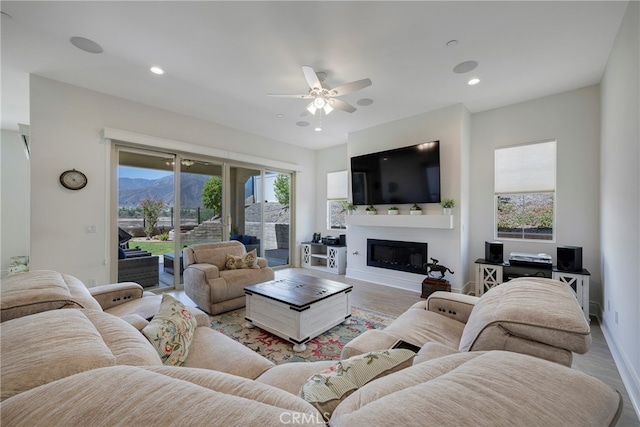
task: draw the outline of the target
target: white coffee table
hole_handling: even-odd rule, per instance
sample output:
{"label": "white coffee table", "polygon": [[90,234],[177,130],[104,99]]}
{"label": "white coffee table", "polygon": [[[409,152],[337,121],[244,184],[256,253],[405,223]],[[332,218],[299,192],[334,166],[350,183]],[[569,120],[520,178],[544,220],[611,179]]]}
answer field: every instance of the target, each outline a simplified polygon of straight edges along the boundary
{"label": "white coffee table", "polygon": [[306,342],[339,324],[351,318],[350,294],[353,286],[324,279],[303,275],[296,275],[289,278],[275,280],[245,287],[246,303],[246,327],[251,328],[256,326],[293,343],[293,350],[300,353],[306,349]]}

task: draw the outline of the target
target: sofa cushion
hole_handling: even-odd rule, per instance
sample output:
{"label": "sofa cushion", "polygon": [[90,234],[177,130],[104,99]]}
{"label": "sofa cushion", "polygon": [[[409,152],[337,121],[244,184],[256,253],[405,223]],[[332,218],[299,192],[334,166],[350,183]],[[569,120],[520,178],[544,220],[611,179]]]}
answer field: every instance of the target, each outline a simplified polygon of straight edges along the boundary
{"label": "sofa cushion", "polygon": [[[69,377],[21,394],[2,402],[2,425],[111,426],[119,425],[134,426],[174,426],[181,425],[204,426],[254,426],[311,425],[323,420],[313,407],[299,398],[283,391],[242,378],[213,371],[180,367],[162,367],[145,369],[137,367],[118,366],[98,369]],[[305,422],[299,422],[303,415]]]}
{"label": "sofa cushion", "polygon": [[79,308],[102,309],[90,294],[82,282],[71,276],[48,270],[36,270],[4,278],[1,283],[0,316],[2,322],[19,317],[50,310],[65,308]]}
{"label": "sofa cushion", "polygon": [[421,426],[427,424],[437,426],[468,425],[485,426],[614,426],[621,407],[621,399],[617,391],[602,381],[571,368],[531,356],[501,351],[459,353],[420,363],[365,385],[346,398],[334,412],[331,421],[331,427],[376,425]]}
{"label": "sofa cushion", "polygon": [[201,368],[223,372],[251,379],[255,378],[275,366],[273,363],[254,351],[229,337],[208,327],[197,327],[195,332],[188,356],[183,365],[184,367]]}
{"label": "sofa cushion", "polygon": [[337,362],[334,366],[313,375],[303,385],[300,390],[299,395],[318,409],[328,421],[335,409],[341,402],[345,398],[354,391],[375,379],[410,366],[415,355],[413,351],[405,349],[391,349],[370,352]]}
{"label": "sofa cushion", "polygon": [[121,365],[157,366],[161,364],[159,356],[143,335],[126,321],[98,310],[86,310],[68,309],[43,312],[5,322],[0,330],[2,346],[1,360],[2,380],[2,398],[80,372],[102,366]]}
{"label": "sofa cushion", "polygon": [[260,268],[257,261],[257,251],[258,250],[254,249],[247,253],[242,256],[236,256],[231,254],[227,254],[226,257],[225,268],[229,270],[238,269],[256,269]]}
{"label": "sofa cushion", "polygon": [[135,326],[131,324],[124,319],[102,312],[95,310],[82,310],[82,312],[87,318],[97,329],[106,345],[115,357],[115,364],[119,365],[150,366],[163,365],[157,352],[154,348]]}
{"label": "sofa cushion", "polygon": [[[195,245],[188,247],[192,250],[195,263],[215,265],[220,270],[224,269],[227,254],[238,256],[243,256],[246,252],[244,245],[240,242],[236,241],[229,241],[210,244],[205,244]],[[185,263],[185,267],[190,264]]]}
{"label": "sofa cushion", "polygon": [[275,366],[267,370],[255,379],[257,381],[281,389],[297,396],[302,386],[312,375],[335,366],[336,360],[323,360],[314,362],[300,363],[284,363]]}
{"label": "sofa cushion", "polygon": [[[569,286],[561,282],[549,279],[519,278],[491,289],[482,296],[476,304],[464,329],[459,345],[459,351],[506,349],[511,338],[520,341],[532,341],[579,353],[585,353],[589,349],[591,342],[590,328],[573,292]],[[518,351],[517,347],[509,349],[513,351]]]}
{"label": "sofa cushion", "polygon": [[158,312],[147,326],[142,329],[142,333],[146,336],[158,352],[164,364],[179,366],[183,364],[187,357],[197,324],[195,319],[187,308],[181,302],[170,295],[164,293],[160,308]]}

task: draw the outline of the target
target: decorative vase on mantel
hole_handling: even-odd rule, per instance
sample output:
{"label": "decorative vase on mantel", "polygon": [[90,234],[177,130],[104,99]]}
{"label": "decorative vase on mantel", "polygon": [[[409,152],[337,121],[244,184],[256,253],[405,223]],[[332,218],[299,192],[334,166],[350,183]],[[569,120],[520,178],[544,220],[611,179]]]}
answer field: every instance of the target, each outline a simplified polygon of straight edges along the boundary
{"label": "decorative vase on mantel", "polygon": [[422,209],[418,205],[414,203],[414,204],[410,209],[410,215],[422,215]]}
{"label": "decorative vase on mantel", "polygon": [[399,213],[399,211],[397,207],[392,207],[388,209],[388,215],[398,215]]}
{"label": "decorative vase on mantel", "polygon": [[451,208],[443,208],[443,215],[451,215]]}

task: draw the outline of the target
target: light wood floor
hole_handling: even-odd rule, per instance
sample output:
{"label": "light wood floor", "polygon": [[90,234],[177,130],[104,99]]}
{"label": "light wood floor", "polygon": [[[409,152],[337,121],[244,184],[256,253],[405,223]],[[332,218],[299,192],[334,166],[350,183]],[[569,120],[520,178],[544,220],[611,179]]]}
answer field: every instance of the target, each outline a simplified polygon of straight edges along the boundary
{"label": "light wood floor", "polygon": [[[359,280],[347,278],[343,275],[337,275],[316,270],[299,268],[276,269],[276,278],[288,277],[293,274],[305,274],[345,283],[352,285],[353,289],[351,300],[353,306],[369,309],[394,316],[398,316],[421,298],[419,293],[406,290],[379,285]],[[640,423],[631,403],[600,327],[596,318],[592,317],[591,322],[592,344],[588,353],[584,355],[575,354],[573,368],[598,378],[617,389],[623,397],[623,412],[617,426],[622,427],[640,426]],[[187,304],[193,305],[192,301],[181,291],[174,291],[169,292]]]}

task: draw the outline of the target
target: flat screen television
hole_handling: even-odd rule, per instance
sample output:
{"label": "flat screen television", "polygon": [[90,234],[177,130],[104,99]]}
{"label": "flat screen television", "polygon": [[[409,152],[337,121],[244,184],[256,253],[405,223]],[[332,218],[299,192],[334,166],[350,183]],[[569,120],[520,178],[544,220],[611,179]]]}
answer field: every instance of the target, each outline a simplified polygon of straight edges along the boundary
{"label": "flat screen television", "polygon": [[433,141],[407,147],[359,156],[351,157],[351,171],[353,204],[358,205],[432,203],[439,203],[441,199],[440,170],[439,141]]}

